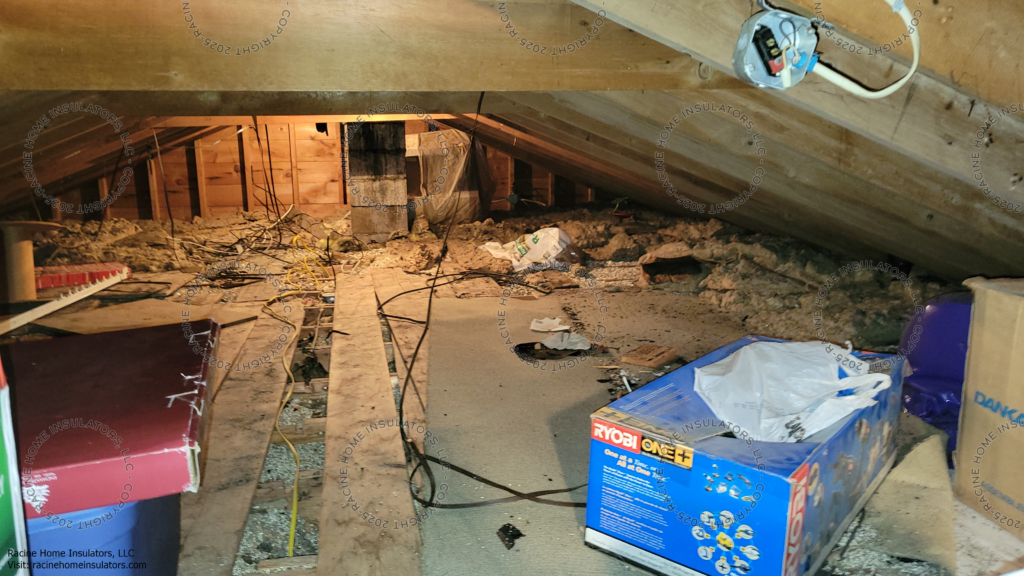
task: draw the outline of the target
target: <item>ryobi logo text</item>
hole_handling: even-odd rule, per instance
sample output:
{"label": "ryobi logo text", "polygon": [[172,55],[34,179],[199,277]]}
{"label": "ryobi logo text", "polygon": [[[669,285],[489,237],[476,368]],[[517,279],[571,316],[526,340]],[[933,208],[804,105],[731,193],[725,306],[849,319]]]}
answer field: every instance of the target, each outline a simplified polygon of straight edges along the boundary
{"label": "ryobi logo text", "polygon": [[614,445],[634,453],[640,453],[640,434],[629,429],[595,419],[592,425],[592,438]]}
{"label": "ryobi logo text", "polygon": [[656,440],[650,438],[644,437],[641,442],[641,449],[643,453],[649,454],[657,457],[662,460],[670,462],[685,469],[691,469],[693,460],[693,450],[684,446],[662,443]]}

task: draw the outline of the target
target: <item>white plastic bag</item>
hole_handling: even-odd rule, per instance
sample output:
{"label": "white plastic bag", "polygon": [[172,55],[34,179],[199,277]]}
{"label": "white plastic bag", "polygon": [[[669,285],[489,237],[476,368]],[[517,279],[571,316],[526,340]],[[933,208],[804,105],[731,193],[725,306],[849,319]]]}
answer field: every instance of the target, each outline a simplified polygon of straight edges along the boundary
{"label": "white plastic bag", "polygon": [[[695,389],[719,419],[739,426],[755,440],[775,442],[797,442],[831,425],[859,408],[874,405],[877,391],[891,387],[891,378],[886,374],[862,374],[840,379],[838,361],[818,342],[756,342],[740,349],[722,360],[695,370]],[[839,396],[840,391],[852,389],[852,393]]]}
{"label": "white plastic bag", "polygon": [[565,232],[558,228],[544,228],[534,233],[521,236],[512,242],[502,245],[496,242],[489,242],[479,248],[488,251],[493,257],[509,260],[513,263],[513,269],[517,272],[532,266],[552,268],[556,266],[556,258],[572,241],[571,237]]}

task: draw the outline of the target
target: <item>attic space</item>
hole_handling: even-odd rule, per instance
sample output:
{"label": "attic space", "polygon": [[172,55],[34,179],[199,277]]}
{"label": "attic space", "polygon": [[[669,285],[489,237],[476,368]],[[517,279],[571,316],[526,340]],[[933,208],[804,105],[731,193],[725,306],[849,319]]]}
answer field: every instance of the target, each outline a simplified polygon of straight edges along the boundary
{"label": "attic space", "polygon": [[986,0],[867,0],[859,3],[801,0],[582,0],[399,2],[68,3],[8,0],[0,9],[0,151],[0,551],[0,576],[244,576],[550,576],[993,576],[1024,573],[1020,452],[1024,449],[1024,86],[1019,80],[1024,7]]}

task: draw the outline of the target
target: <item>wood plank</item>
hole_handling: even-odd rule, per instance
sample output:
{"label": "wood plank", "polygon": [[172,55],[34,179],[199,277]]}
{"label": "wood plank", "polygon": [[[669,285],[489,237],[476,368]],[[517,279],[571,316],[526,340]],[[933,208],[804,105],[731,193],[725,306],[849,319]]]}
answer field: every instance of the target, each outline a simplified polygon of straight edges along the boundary
{"label": "wood plank", "polygon": [[303,203],[303,211],[308,213],[311,204],[340,204],[340,182],[316,182],[308,183],[304,182],[299,185],[300,193]]}
{"label": "wood plank", "polygon": [[73,287],[71,291],[56,299],[16,315],[0,317],[0,334],[5,334],[10,331],[38,320],[63,308],[112,286],[127,278],[129,271],[126,267],[123,271],[92,284]]}
{"label": "wood plank", "polygon": [[205,218],[210,216],[208,205],[206,168],[205,164],[202,140],[194,140],[194,157],[196,180],[197,178],[197,187],[199,216]]}
{"label": "wood plank", "polygon": [[213,377],[210,384],[213,398],[215,398],[224,381],[231,372],[240,356],[245,343],[255,327],[256,322],[247,322],[224,328],[220,331],[220,338],[217,351],[219,360],[223,360],[225,364],[216,363],[216,367],[213,371]]}
{"label": "wood plank", "polygon": [[532,184],[533,194],[535,199],[542,202],[547,206],[554,206],[553,189],[553,175],[551,172],[535,166],[532,173]]}
{"label": "wood plank", "polygon": [[253,130],[246,122],[240,125],[244,129],[240,136],[240,165],[243,175],[245,202],[244,206],[246,210],[252,211],[256,210],[256,199],[255,195],[258,189],[255,186],[254,170],[259,166],[259,161],[258,150],[250,140]]}
{"label": "wood plank", "polygon": [[304,139],[299,137],[296,142],[297,157],[302,161],[307,162],[313,161],[334,162],[339,162],[340,154],[340,142],[336,140],[316,139]]}
{"label": "wood plank", "polygon": [[[184,273],[179,271],[167,271],[154,273],[146,272],[133,272],[133,279],[159,283],[166,283],[166,287],[162,291],[158,292],[158,296],[169,296],[173,294],[194,278],[195,274]],[[148,291],[152,289],[145,285],[141,285],[144,287],[142,291]],[[120,287],[121,290],[134,285],[128,284]]]}
{"label": "wood plank", "polygon": [[296,163],[300,193],[303,203],[337,203],[341,202],[340,187],[341,169],[340,162],[335,158],[332,162],[302,161]]}
{"label": "wood plank", "polygon": [[207,187],[208,207],[212,215],[216,215],[214,208],[230,207],[234,211],[241,210],[244,204],[245,198],[241,184],[229,185],[217,185],[209,184]]}
{"label": "wood plank", "polygon": [[[223,384],[214,403],[205,476],[199,493],[182,495],[182,544],[179,559],[179,573],[183,576],[227,576],[231,573],[250,507],[258,482],[272,431],[275,416],[285,389],[287,375],[281,362],[281,353],[288,359],[295,348],[293,344],[280,351],[272,360],[248,371],[233,371]],[[267,342],[274,341],[282,331],[282,323],[266,315],[258,321],[242,352],[243,357],[257,358],[267,353]],[[295,324],[301,323],[303,312],[301,306],[294,306],[288,317]]]}
{"label": "wood plank", "polygon": [[152,220],[161,220],[160,215],[161,211],[160,206],[162,185],[159,181],[157,174],[157,168],[155,165],[155,160],[151,159],[146,162],[147,170],[147,174],[149,186],[149,191]]}
{"label": "wood plank", "polygon": [[240,185],[241,168],[237,160],[225,162],[212,162],[209,150],[203,152],[205,161],[204,168],[208,185]]}
{"label": "wood plank", "polygon": [[[99,201],[105,200],[109,193],[109,184],[106,178],[102,177],[97,180]],[[101,209],[102,219],[106,219],[109,214],[109,205]]]}
{"label": "wood plank", "polygon": [[297,208],[301,210],[301,200],[299,192],[299,182],[298,159],[296,148],[296,138],[294,130],[294,124],[287,124],[288,138],[290,150],[289,159],[292,177],[292,201]]}
{"label": "wood plank", "polygon": [[[334,327],[351,335],[333,338],[330,373],[323,507],[320,522],[318,576],[367,576],[383,574],[399,574],[414,576],[421,574],[420,555],[421,544],[417,526],[400,525],[416,517],[406,476],[405,456],[398,428],[384,426],[367,433],[366,428],[370,423],[397,417],[379,321],[376,312],[377,305],[372,280],[366,275],[340,277],[337,282]],[[386,530],[370,524],[360,516],[365,511],[399,525]]]}
{"label": "wood plank", "polygon": [[[301,431],[297,431],[294,425],[288,426],[281,426],[281,430],[289,441],[295,445],[319,442],[325,442],[326,418],[311,418],[306,420]],[[285,441],[275,429],[271,442],[275,444],[285,445]]]}
{"label": "wood plank", "polygon": [[299,556],[276,559],[269,559],[260,561],[257,568],[258,572],[266,574],[283,572],[287,575],[292,576],[296,575],[296,570],[301,570],[305,571],[315,569],[317,565],[317,555]]}
{"label": "wood plank", "polygon": [[258,316],[256,311],[230,307],[222,305],[210,306],[192,305],[150,298],[88,310],[75,312],[55,313],[34,322],[35,324],[80,334],[89,334],[179,323],[185,318],[196,321],[205,318],[212,318],[225,327],[252,321]]}
{"label": "wood plank", "polygon": [[[18,23],[5,38],[5,57],[0,72],[10,90],[246,90],[250,89],[319,91],[338,90],[498,90],[675,88],[687,81],[686,57],[643,38],[605,18],[592,40],[586,41],[599,16],[562,0],[516,4],[513,12],[517,35],[548,48],[546,56],[510,36],[495,3],[484,0],[453,0],[441,4],[424,0],[358,0],[314,8],[288,6],[269,0],[240,4],[175,6],[156,19],[149,7],[104,0],[75,9],[55,0],[13,0],[0,5],[0,21]],[[231,56],[211,51],[195,31],[222,46],[231,46]],[[135,67],[109,67],[125,53],[137,56]],[[104,14],[116,14],[123,27],[109,31]],[[581,38],[588,43],[571,53],[556,54]],[[254,53],[245,53],[242,48],[265,40],[267,45]],[[287,23],[277,31],[281,18]]]}
{"label": "wood plank", "polygon": [[[280,139],[279,125],[259,124],[259,140],[254,133],[248,131],[254,151],[256,160],[255,167],[260,168],[267,165],[272,161],[275,169],[288,167],[290,160],[290,151],[286,131],[284,140]],[[262,145],[262,165],[260,161],[261,147]],[[271,138],[268,141],[268,131]]]}

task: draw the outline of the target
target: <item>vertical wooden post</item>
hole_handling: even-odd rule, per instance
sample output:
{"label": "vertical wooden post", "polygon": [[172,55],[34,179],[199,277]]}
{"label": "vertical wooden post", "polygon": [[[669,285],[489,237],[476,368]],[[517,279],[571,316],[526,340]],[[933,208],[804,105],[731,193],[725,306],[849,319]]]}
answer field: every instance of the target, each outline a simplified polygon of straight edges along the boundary
{"label": "vertical wooden post", "polygon": [[338,204],[347,205],[344,189],[344,175],[342,167],[342,157],[344,154],[344,138],[342,132],[344,128],[344,124],[340,123],[329,123],[330,129],[334,129],[334,133],[339,140],[339,156],[337,160],[339,169],[339,175],[338,180],[339,184],[338,191]]}
{"label": "vertical wooden post", "polygon": [[161,187],[157,172],[159,168],[155,160],[149,159],[147,162],[147,170],[150,193],[150,200],[153,220],[160,220],[160,205]]}
{"label": "vertical wooden post", "polygon": [[250,168],[252,161],[252,157],[248,143],[249,143],[248,128],[243,126],[238,126],[239,131],[238,138],[239,168],[242,177],[241,180],[243,188],[244,202],[244,211],[253,211],[255,205],[253,197],[253,177]]}
{"label": "vertical wooden post", "polygon": [[[104,206],[104,202],[109,194],[109,185],[105,177],[100,177],[97,182],[98,186],[98,194],[100,203],[103,207],[101,210],[101,220],[106,220],[108,217],[108,212],[109,206]],[[116,174],[112,177],[112,178],[116,177]]]}
{"label": "vertical wooden post", "polygon": [[297,151],[296,136],[294,124],[288,124],[288,130],[290,150],[290,165],[292,180],[292,202],[297,209],[301,209],[301,205],[299,195],[299,179]]}
{"label": "vertical wooden post", "polygon": [[208,203],[203,152],[201,139],[193,140],[194,150],[195,171],[197,179],[197,188],[200,217],[206,218],[210,215]]}
{"label": "vertical wooden post", "polygon": [[534,165],[532,168],[532,183],[534,199],[539,200],[549,207],[554,205],[552,189],[553,185],[553,175],[548,171]]}
{"label": "vertical wooden post", "polygon": [[594,200],[593,189],[584,184],[576,183],[575,194],[575,202],[578,204],[582,204],[591,202]]}

